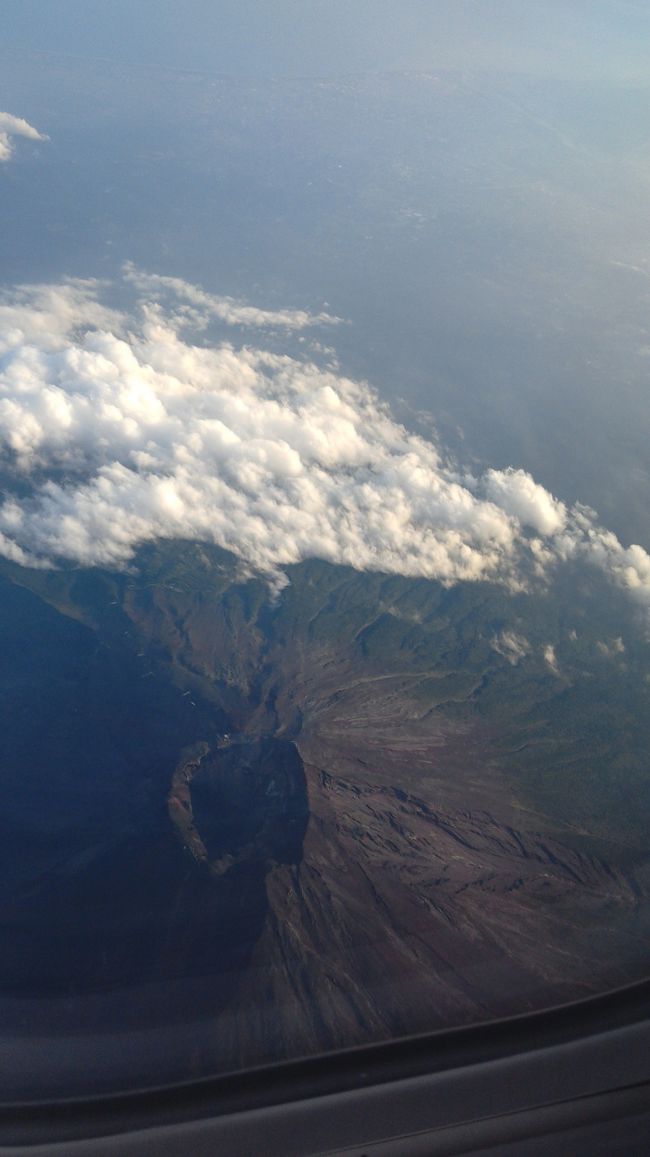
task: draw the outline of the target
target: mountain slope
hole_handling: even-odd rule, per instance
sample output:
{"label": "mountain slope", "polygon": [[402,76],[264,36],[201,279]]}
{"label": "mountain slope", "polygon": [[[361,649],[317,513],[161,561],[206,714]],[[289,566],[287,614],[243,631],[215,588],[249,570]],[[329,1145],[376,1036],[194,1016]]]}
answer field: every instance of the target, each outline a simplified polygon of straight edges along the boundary
{"label": "mountain slope", "polygon": [[[153,978],[212,976],[208,1004],[219,1022],[218,1064],[233,1065],[464,1022],[551,1003],[624,981],[643,972],[648,944],[644,832],[649,801],[646,644],[633,630],[619,642],[622,605],[581,584],[533,598],[478,584],[447,589],[433,583],[365,574],[312,561],[289,569],[290,584],[274,596],[264,580],[242,577],[225,553],[185,544],[147,548],[131,574],[73,571],[37,572],[5,566],[5,590],[40,616],[39,630],[62,632],[78,670],[64,699],[56,698],[58,724],[79,712],[79,686],[99,688],[81,701],[82,731],[55,736],[49,763],[25,720],[41,710],[38,669],[5,738],[2,774],[17,785],[7,819],[13,884],[5,890],[5,920],[21,912],[22,940],[0,962],[4,987],[43,991],[66,984],[80,992]],[[46,781],[55,806],[39,816],[19,772],[31,761],[31,784]],[[39,643],[25,611],[24,646],[28,652]],[[90,919],[91,944],[77,926],[80,910]],[[38,954],[50,943],[47,967],[39,969]],[[56,826],[57,793],[68,793]],[[94,769],[87,759],[90,734],[95,748]]]}

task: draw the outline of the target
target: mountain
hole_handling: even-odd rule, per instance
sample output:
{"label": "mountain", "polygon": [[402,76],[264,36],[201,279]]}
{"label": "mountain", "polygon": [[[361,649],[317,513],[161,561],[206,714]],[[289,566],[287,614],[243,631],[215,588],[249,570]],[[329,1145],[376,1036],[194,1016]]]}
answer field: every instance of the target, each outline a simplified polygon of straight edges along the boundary
{"label": "mountain", "polygon": [[215,1020],[209,1063],[229,1067],[493,1017],[574,998],[642,975],[648,947],[646,818],[650,804],[648,645],[623,597],[577,569],[532,595],[483,584],[442,585],[309,561],[287,569],[286,587],[240,573],[234,558],[215,548],[177,542],[143,548],[129,573],[74,569],[38,571],[2,564],[0,679],[6,707],[0,758],[3,785],[1,917],[8,931],[0,955],[0,989],[20,997],[84,996],[156,983],[165,996],[145,1013],[155,1020],[204,1013]]}

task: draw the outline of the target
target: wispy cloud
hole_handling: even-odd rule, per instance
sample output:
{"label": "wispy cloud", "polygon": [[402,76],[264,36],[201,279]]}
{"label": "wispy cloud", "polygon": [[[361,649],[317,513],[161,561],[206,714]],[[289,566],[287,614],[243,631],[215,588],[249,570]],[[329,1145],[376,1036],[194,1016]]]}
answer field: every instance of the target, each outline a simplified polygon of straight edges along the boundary
{"label": "wispy cloud", "polygon": [[266,310],[237,301],[230,297],[211,294],[198,287],[179,278],[147,273],[138,269],[130,262],[123,267],[124,278],[149,300],[163,303],[176,302],[180,317],[191,323],[197,331],[204,328],[211,319],[230,326],[300,330],[314,326],[338,324],[340,320],[323,311],[313,315],[303,310]]}
{"label": "wispy cloud", "polygon": [[542,651],[544,660],[550,670],[555,676],[560,677],[560,671],[557,659],[554,645],[549,643],[543,647]]}
{"label": "wispy cloud", "polygon": [[[0,506],[0,553],[26,565],[47,565],[65,559],[86,565],[120,566],[142,543],[158,538],[187,538],[213,542],[235,553],[245,565],[277,577],[285,566],[311,556],[364,569],[432,578],[447,584],[486,579],[518,586],[573,557],[589,559],[650,609],[650,556],[639,546],[624,547],[585,507],[568,508],[522,470],[488,471],[481,477],[464,476],[449,463],[434,442],[405,430],[369,386],[299,359],[227,340],[204,341],[206,322],[251,326],[315,324],[308,314],[258,311],[217,298],[176,279],[151,278],[129,267],[125,274],[140,296],[132,315],[110,309],[102,302],[103,286],[92,281],[19,288],[0,300],[0,446],[4,474],[17,482]],[[516,658],[519,640],[501,640],[509,658]]]}
{"label": "wispy cloud", "polygon": [[609,643],[604,641],[596,641],[596,647],[600,654],[608,658],[613,658],[625,654],[625,646],[622,637],[619,636],[611,640]]}
{"label": "wispy cloud", "polygon": [[513,666],[517,665],[530,651],[530,644],[525,637],[513,631],[504,630],[492,640],[492,645],[494,650],[508,660],[509,663]]}
{"label": "wispy cloud", "polygon": [[21,137],[39,141],[48,139],[24,119],[5,112],[0,112],[0,162],[7,162],[14,153],[14,137]]}

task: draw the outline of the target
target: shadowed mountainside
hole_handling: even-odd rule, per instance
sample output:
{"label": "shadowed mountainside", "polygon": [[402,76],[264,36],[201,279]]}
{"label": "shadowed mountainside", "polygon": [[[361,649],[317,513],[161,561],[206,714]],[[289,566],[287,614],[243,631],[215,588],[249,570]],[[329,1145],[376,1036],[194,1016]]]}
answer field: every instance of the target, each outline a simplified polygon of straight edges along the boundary
{"label": "shadowed mountainside", "polygon": [[[621,599],[595,589],[578,575],[534,598],[480,585],[453,588],[308,562],[289,569],[290,585],[273,597],[263,580],[241,578],[225,553],[187,544],[146,549],[132,575],[90,571],[32,572],[6,566],[3,586],[15,606],[2,623],[6,639],[20,603],[22,655],[5,658],[4,684],[18,705],[4,736],[3,773],[10,787],[3,917],[21,928],[0,969],[5,988],[90,990],[152,977],[214,975],[210,1009],[219,1020],[218,1063],[234,1065],[478,1019],[571,998],[640,975],[648,951],[645,834],[649,804],[647,645],[633,625],[623,644],[620,624],[632,622]],[[28,714],[37,710],[53,721],[36,736]],[[42,705],[46,677],[51,702]]]}

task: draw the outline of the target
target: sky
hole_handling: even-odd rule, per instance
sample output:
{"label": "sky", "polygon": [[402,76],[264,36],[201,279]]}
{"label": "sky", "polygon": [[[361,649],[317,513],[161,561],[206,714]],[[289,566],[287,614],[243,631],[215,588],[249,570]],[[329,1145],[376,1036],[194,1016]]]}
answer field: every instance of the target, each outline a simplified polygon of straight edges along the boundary
{"label": "sky", "polygon": [[[11,492],[0,505],[0,554],[21,565],[43,567],[69,562],[85,566],[123,567],[142,544],[160,539],[189,539],[218,545],[236,555],[248,573],[265,573],[277,590],[288,581],[281,568],[313,557],[363,570],[434,579],[446,585],[485,580],[506,584],[512,590],[532,589],[562,564],[579,559],[603,572],[650,615],[650,555],[637,545],[626,549],[587,507],[568,508],[521,469],[493,470],[476,479],[445,461],[434,443],[404,429],[367,385],[344,378],[336,368],[269,352],[262,343],[266,329],[301,330],[337,324],[335,318],[298,311],[270,312],[207,294],[195,285],[126,267],[122,275],[138,294],[130,316],[102,304],[102,286],[89,281],[23,289],[0,303],[0,440]],[[215,321],[247,336],[204,341],[206,331]]]}
{"label": "sky", "polygon": [[278,578],[283,566],[308,556],[450,581],[492,577],[516,587],[579,555],[645,604],[648,584],[648,359],[650,138],[644,73],[650,18],[641,4],[315,2],[112,4],[4,0],[0,97],[0,195],[11,227],[1,238],[3,348],[0,413],[4,478],[17,492],[0,507],[4,554],[39,566],[58,558],[121,565],[144,540],[188,532],[223,545]]}
{"label": "sky", "polygon": [[186,0],[142,0],[136,6],[124,0],[57,0],[2,0],[2,35],[4,47],[105,57],[123,62],[241,75],[334,76],[363,71],[470,67],[544,74],[645,78],[650,17],[646,4],[632,0],[547,0],[351,0]]}
{"label": "sky", "polygon": [[[177,540],[213,544],[232,553],[238,577],[263,576],[271,601],[284,597],[294,565],[313,558],[362,571],[370,595],[411,585],[369,581],[377,573],[455,586],[469,609],[458,634],[459,647],[493,647],[507,672],[521,664],[522,709],[534,734],[529,791],[543,802],[555,716],[574,735],[572,713],[596,704],[605,745],[594,769],[598,797],[620,810],[628,778],[642,805],[647,754],[636,747],[632,682],[647,692],[650,631],[650,83],[650,6],[642,0],[1,0],[0,28],[0,570],[100,567],[133,574],[146,544]],[[77,732],[77,662],[64,654],[63,700],[40,697],[46,716],[71,703],[54,730],[64,748]],[[129,765],[111,721],[104,763],[91,749],[82,791],[106,798],[102,777]],[[130,842],[155,787],[146,752],[128,742],[147,784],[124,797]],[[581,804],[566,780],[567,762],[548,778],[551,799],[561,778],[569,817]],[[149,649],[134,658],[133,680],[148,686]],[[27,637],[27,670],[42,668],[38,639]],[[60,790],[47,751],[45,800]],[[92,851],[104,893],[106,848]],[[18,622],[6,659],[23,650]],[[79,779],[65,754],[63,787]],[[117,646],[107,660],[111,673],[127,652]],[[496,584],[485,600],[477,583]]]}

